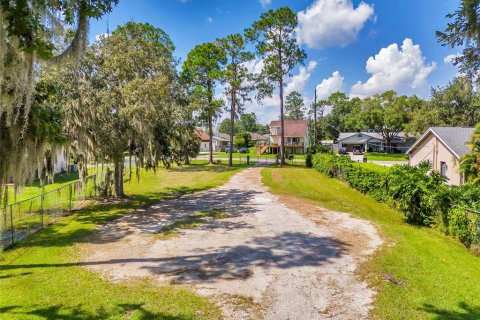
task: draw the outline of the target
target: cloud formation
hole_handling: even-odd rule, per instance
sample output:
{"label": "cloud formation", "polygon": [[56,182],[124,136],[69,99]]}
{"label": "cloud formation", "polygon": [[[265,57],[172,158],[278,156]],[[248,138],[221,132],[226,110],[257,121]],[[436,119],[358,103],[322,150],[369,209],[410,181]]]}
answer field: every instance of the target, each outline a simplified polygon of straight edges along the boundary
{"label": "cloud formation", "polygon": [[452,54],[445,56],[443,60],[445,64],[453,64],[454,60],[457,58],[461,57],[463,55],[460,53],[455,53],[457,54]]}
{"label": "cloud formation", "polygon": [[322,80],[321,83],[316,86],[317,98],[317,100],[320,100],[328,98],[331,94],[340,91],[342,91],[344,86],[344,78],[340,73],[339,71],[334,71],[336,72],[333,72],[331,77]]}
{"label": "cloud formation", "polygon": [[374,6],[361,2],[356,9],[351,0],[317,0],[303,11],[298,12],[298,18],[299,26],[297,29],[297,39],[299,43],[305,44],[310,48],[319,49],[332,46],[338,46],[343,47],[355,41],[359,32],[364,26],[367,20],[374,18]]}
{"label": "cloud formation", "polygon": [[396,42],[382,49],[375,56],[368,59],[366,65],[366,71],[371,75],[369,79],[363,83],[359,81],[352,87],[350,96],[364,97],[390,90],[394,90],[401,94],[410,94],[421,93],[423,88],[428,84],[427,79],[429,75],[436,67],[435,61],[427,65],[419,45],[414,45],[412,39],[406,38],[400,48]]}
{"label": "cloud formation", "polygon": [[261,5],[264,7],[265,7],[270,4],[271,4],[271,0],[259,0]]}

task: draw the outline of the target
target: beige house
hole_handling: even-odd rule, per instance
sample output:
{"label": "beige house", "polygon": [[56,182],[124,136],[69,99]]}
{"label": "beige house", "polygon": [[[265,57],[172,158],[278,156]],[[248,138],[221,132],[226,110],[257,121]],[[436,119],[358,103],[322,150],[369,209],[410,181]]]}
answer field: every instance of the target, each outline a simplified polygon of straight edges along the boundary
{"label": "beige house", "polygon": [[[308,128],[309,120],[285,120],[284,123],[285,132],[284,136],[285,140],[285,148],[286,153],[295,154],[305,154],[308,144]],[[271,121],[270,126],[270,130],[269,149],[270,153],[280,153],[281,133],[281,128],[280,119],[275,121]]]}
{"label": "beige house", "polygon": [[432,169],[439,172],[448,179],[447,183],[451,185],[461,185],[464,181],[464,176],[459,171],[459,164],[461,157],[469,151],[468,143],[473,132],[474,128],[454,127],[431,127],[417,140],[407,152],[410,157],[409,164],[413,166],[428,160],[432,165]]}
{"label": "beige house", "polygon": [[209,146],[210,136],[201,128],[198,127],[194,129],[194,131],[197,137],[197,139],[200,145],[200,152],[207,152],[210,150]]}

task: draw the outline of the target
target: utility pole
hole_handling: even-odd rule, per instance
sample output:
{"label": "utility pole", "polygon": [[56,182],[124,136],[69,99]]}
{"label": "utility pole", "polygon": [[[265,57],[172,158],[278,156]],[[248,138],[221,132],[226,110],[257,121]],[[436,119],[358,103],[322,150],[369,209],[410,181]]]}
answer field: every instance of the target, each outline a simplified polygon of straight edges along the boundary
{"label": "utility pole", "polygon": [[318,145],[317,144],[317,100],[316,87],[315,85],[314,100],[313,108],[314,110],[314,146]]}

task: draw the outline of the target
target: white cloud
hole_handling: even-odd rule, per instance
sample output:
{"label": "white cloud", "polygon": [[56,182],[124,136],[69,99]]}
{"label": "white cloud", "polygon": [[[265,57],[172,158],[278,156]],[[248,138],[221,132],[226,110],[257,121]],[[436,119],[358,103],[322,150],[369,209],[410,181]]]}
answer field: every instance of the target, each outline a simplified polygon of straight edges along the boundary
{"label": "white cloud", "polygon": [[298,13],[298,18],[299,26],[297,29],[297,39],[299,43],[304,43],[310,48],[320,49],[331,46],[345,46],[355,41],[359,32],[364,26],[367,20],[374,18],[374,6],[361,2],[356,9],[351,0],[317,0],[305,10]]}
{"label": "white cloud", "polygon": [[213,22],[213,18],[209,16],[208,18],[207,16],[207,21],[208,23],[212,23]]}
{"label": "white cloud", "polygon": [[98,34],[95,36],[95,40],[98,41],[104,38],[106,38],[110,36],[110,34],[108,33],[102,33]]}
{"label": "white cloud", "polygon": [[258,74],[262,71],[264,64],[264,63],[263,59],[257,58],[246,62],[243,64],[247,69],[249,73]]}
{"label": "white cloud", "polygon": [[271,1],[273,0],[259,0],[261,5],[264,7],[265,7],[270,4],[271,4]]}
{"label": "white cloud", "polygon": [[340,91],[342,91],[344,86],[344,78],[340,73],[339,71],[334,71],[331,77],[322,80],[321,83],[316,86],[317,98],[319,100],[328,98],[331,94]]}
{"label": "white cloud", "polygon": [[309,80],[311,73],[317,66],[317,61],[310,61],[307,66],[301,66],[299,69],[299,73],[287,79],[286,83],[285,92],[285,96],[289,94],[289,93],[293,91],[297,91],[303,94],[307,81]]}
{"label": "white cloud", "polygon": [[443,60],[445,64],[453,64],[454,60],[457,58],[461,57],[462,55],[461,53],[457,53],[455,54],[451,54],[446,56]]}
{"label": "white cloud", "polygon": [[372,75],[367,81],[363,83],[359,81],[351,89],[351,96],[363,97],[390,90],[394,90],[402,94],[410,94],[419,93],[423,91],[427,85],[427,78],[432,71],[437,67],[435,61],[427,65],[419,45],[414,45],[411,39],[407,38],[403,42],[401,48],[395,43],[381,49],[378,54],[368,59],[366,65],[366,72]]}

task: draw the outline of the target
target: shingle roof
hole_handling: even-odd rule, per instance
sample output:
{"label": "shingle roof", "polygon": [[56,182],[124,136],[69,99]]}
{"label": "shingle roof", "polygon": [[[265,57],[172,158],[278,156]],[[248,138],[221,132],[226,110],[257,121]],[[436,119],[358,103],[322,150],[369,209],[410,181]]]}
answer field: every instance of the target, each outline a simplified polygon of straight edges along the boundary
{"label": "shingle roof", "polygon": [[[340,133],[338,139],[336,140],[340,141],[359,134],[365,135],[379,140],[383,140],[383,136],[379,133],[375,132],[367,132],[361,131],[363,132],[344,132]],[[394,140],[400,140],[404,137],[404,133],[400,132]],[[358,140],[361,141],[369,140],[362,137],[363,138]]]}
{"label": "shingle roof", "polygon": [[200,140],[205,142],[210,140],[210,136],[202,129],[200,128],[196,128],[194,129],[195,133]]}
{"label": "shingle roof", "polygon": [[437,136],[440,141],[459,159],[465,154],[469,151],[468,143],[472,134],[473,134],[474,128],[458,127],[432,127],[427,130],[407,152],[410,153],[428,134],[430,132],[436,136]]}
{"label": "shingle roof", "polygon": [[264,135],[252,132],[253,133],[250,133],[251,136],[251,140],[257,141],[260,140],[268,140],[268,135]]}
{"label": "shingle roof", "polygon": [[[284,120],[285,137],[304,137],[308,128],[308,125],[309,121],[307,120]],[[280,120],[274,120],[276,121],[271,121],[270,126],[271,127],[281,127]]]}

